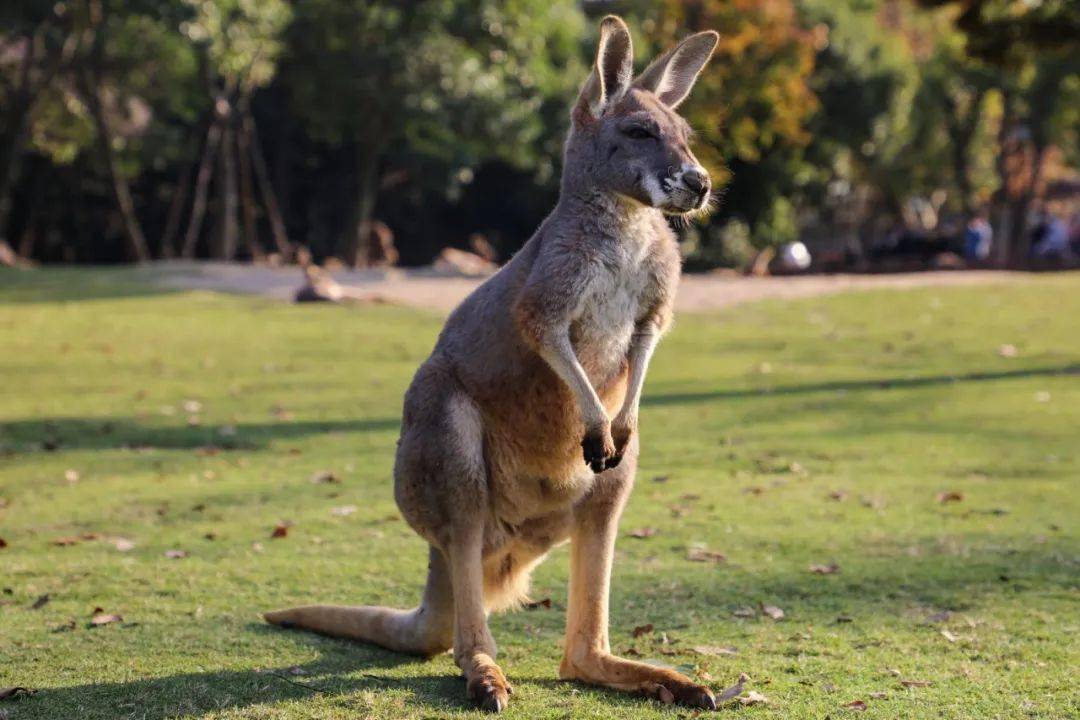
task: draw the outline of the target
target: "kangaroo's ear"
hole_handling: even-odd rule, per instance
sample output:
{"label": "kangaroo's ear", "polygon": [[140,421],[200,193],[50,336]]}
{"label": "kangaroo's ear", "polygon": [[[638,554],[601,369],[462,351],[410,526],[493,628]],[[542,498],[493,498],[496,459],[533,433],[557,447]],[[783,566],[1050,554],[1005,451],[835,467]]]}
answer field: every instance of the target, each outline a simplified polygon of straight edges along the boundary
{"label": "kangaroo's ear", "polygon": [[713,31],[704,31],[688,37],[651,63],[634,82],[634,86],[653,92],[663,103],[672,108],[677,107],[688,95],[702,69],[709,59],[719,40],[719,35]]}
{"label": "kangaroo's ear", "polygon": [[621,18],[611,14],[603,19],[600,25],[600,37],[595,65],[579,96],[574,114],[584,112],[593,118],[599,117],[610,104],[618,100],[628,89],[632,76],[633,49],[629,29]]}

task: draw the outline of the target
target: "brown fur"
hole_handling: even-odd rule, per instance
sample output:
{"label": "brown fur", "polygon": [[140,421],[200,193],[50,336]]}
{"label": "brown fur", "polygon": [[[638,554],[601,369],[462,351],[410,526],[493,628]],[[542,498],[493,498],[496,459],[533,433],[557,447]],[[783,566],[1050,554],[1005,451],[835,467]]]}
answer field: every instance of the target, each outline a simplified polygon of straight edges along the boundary
{"label": "brown fur", "polygon": [[620,19],[609,17],[602,24],[597,66],[574,111],[559,204],[523,249],[451,314],[430,358],[419,369],[406,395],[395,469],[395,498],[407,522],[431,545],[428,583],[421,604],[411,612],[373,607],[308,606],[266,614],[267,621],[370,642],[403,652],[430,654],[453,648],[455,660],[465,673],[467,694],[488,711],[505,708],[511,689],[495,660],[496,648],[486,621],[487,612],[515,606],[527,596],[529,572],[554,545],[571,539],[571,576],[562,677],[678,701],[696,707],[716,707],[711,692],[681,674],[612,656],[607,638],[608,591],[618,519],[631,489],[637,462],[637,410],[642,384],[654,346],[669,325],[681,262],[675,238],[660,211],[685,212],[702,207],[709,183],[688,148],[686,124],[673,112],[715,46],[715,33],[692,35],[630,84],[630,35]]}

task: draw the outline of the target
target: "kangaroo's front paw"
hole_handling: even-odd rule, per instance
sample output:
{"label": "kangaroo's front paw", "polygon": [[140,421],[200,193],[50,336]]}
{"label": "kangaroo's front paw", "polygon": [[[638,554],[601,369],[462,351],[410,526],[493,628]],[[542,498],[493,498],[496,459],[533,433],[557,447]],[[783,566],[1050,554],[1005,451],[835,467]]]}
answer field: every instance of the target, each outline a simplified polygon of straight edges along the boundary
{"label": "kangaroo's front paw", "polygon": [[636,420],[629,419],[625,420],[616,419],[612,425],[612,434],[614,445],[614,453],[606,462],[605,469],[610,469],[618,466],[622,459],[629,444],[631,438],[636,429]]}
{"label": "kangaroo's front paw", "polygon": [[609,424],[605,424],[594,428],[588,429],[581,443],[585,462],[595,473],[600,473],[607,467],[609,459],[615,455],[616,449]]}
{"label": "kangaroo's front paw", "polygon": [[508,705],[509,697],[514,691],[499,668],[493,666],[482,670],[470,679],[467,683],[467,697],[476,702],[482,710],[490,712],[502,712]]}

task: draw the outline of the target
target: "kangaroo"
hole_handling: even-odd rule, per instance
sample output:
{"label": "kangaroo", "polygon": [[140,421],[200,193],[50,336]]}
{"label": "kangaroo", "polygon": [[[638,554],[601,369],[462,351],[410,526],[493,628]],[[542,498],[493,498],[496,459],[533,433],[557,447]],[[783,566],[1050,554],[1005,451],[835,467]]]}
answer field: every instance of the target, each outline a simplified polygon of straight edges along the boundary
{"label": "kangaroo", "polygon": [[467,696],[488,711],[504,710],[513,690],[496,661],[496,646],[487,623],[487,613],[519,605],[526,597],[530,572],[554,545],[571,540],[570,579],[564,654],[559,677],[715,710],[714,693],[676,671],[620,658],[610,652],[608,629],[609,586],[618,521],[632,487],[639,449],[637,433],[639,400],[649,361],[671,318],[681,264],[676,239],[664,216],[706,211],[711,181],[688,147],[690,128],[676,112],[717,45],[718,35],[710,30],[687,37],[632,80],[632,41],[623,20],[611,15],[602,20],[595,66],[572,109],[558,204],[523,248],[451,313],[430,357],[419,368],[407,392],[394,472],[396,502],[409,525],[430,544],[428,581],[419,606],[412,610],[314,605],[266,613],[268,623],[368,642],[396,651],[428,656],[450,650],[466,681]]}

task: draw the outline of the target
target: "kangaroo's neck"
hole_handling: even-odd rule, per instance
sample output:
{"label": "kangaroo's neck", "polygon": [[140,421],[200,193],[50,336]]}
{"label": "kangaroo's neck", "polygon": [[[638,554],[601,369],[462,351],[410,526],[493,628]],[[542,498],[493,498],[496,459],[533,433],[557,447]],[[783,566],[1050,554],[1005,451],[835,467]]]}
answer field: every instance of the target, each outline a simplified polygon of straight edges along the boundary
{"label": "kangaroo's neck", "polygon": [[583,224],[590,230],[589,235],[605,236],[615,239],[626,237],[641,237],[638,229],[651,224],[660,211],[618,194],[594,187],[569,185],[564,184],[560,191],[560,196],[554,211],[555,215],[578,224]]}

